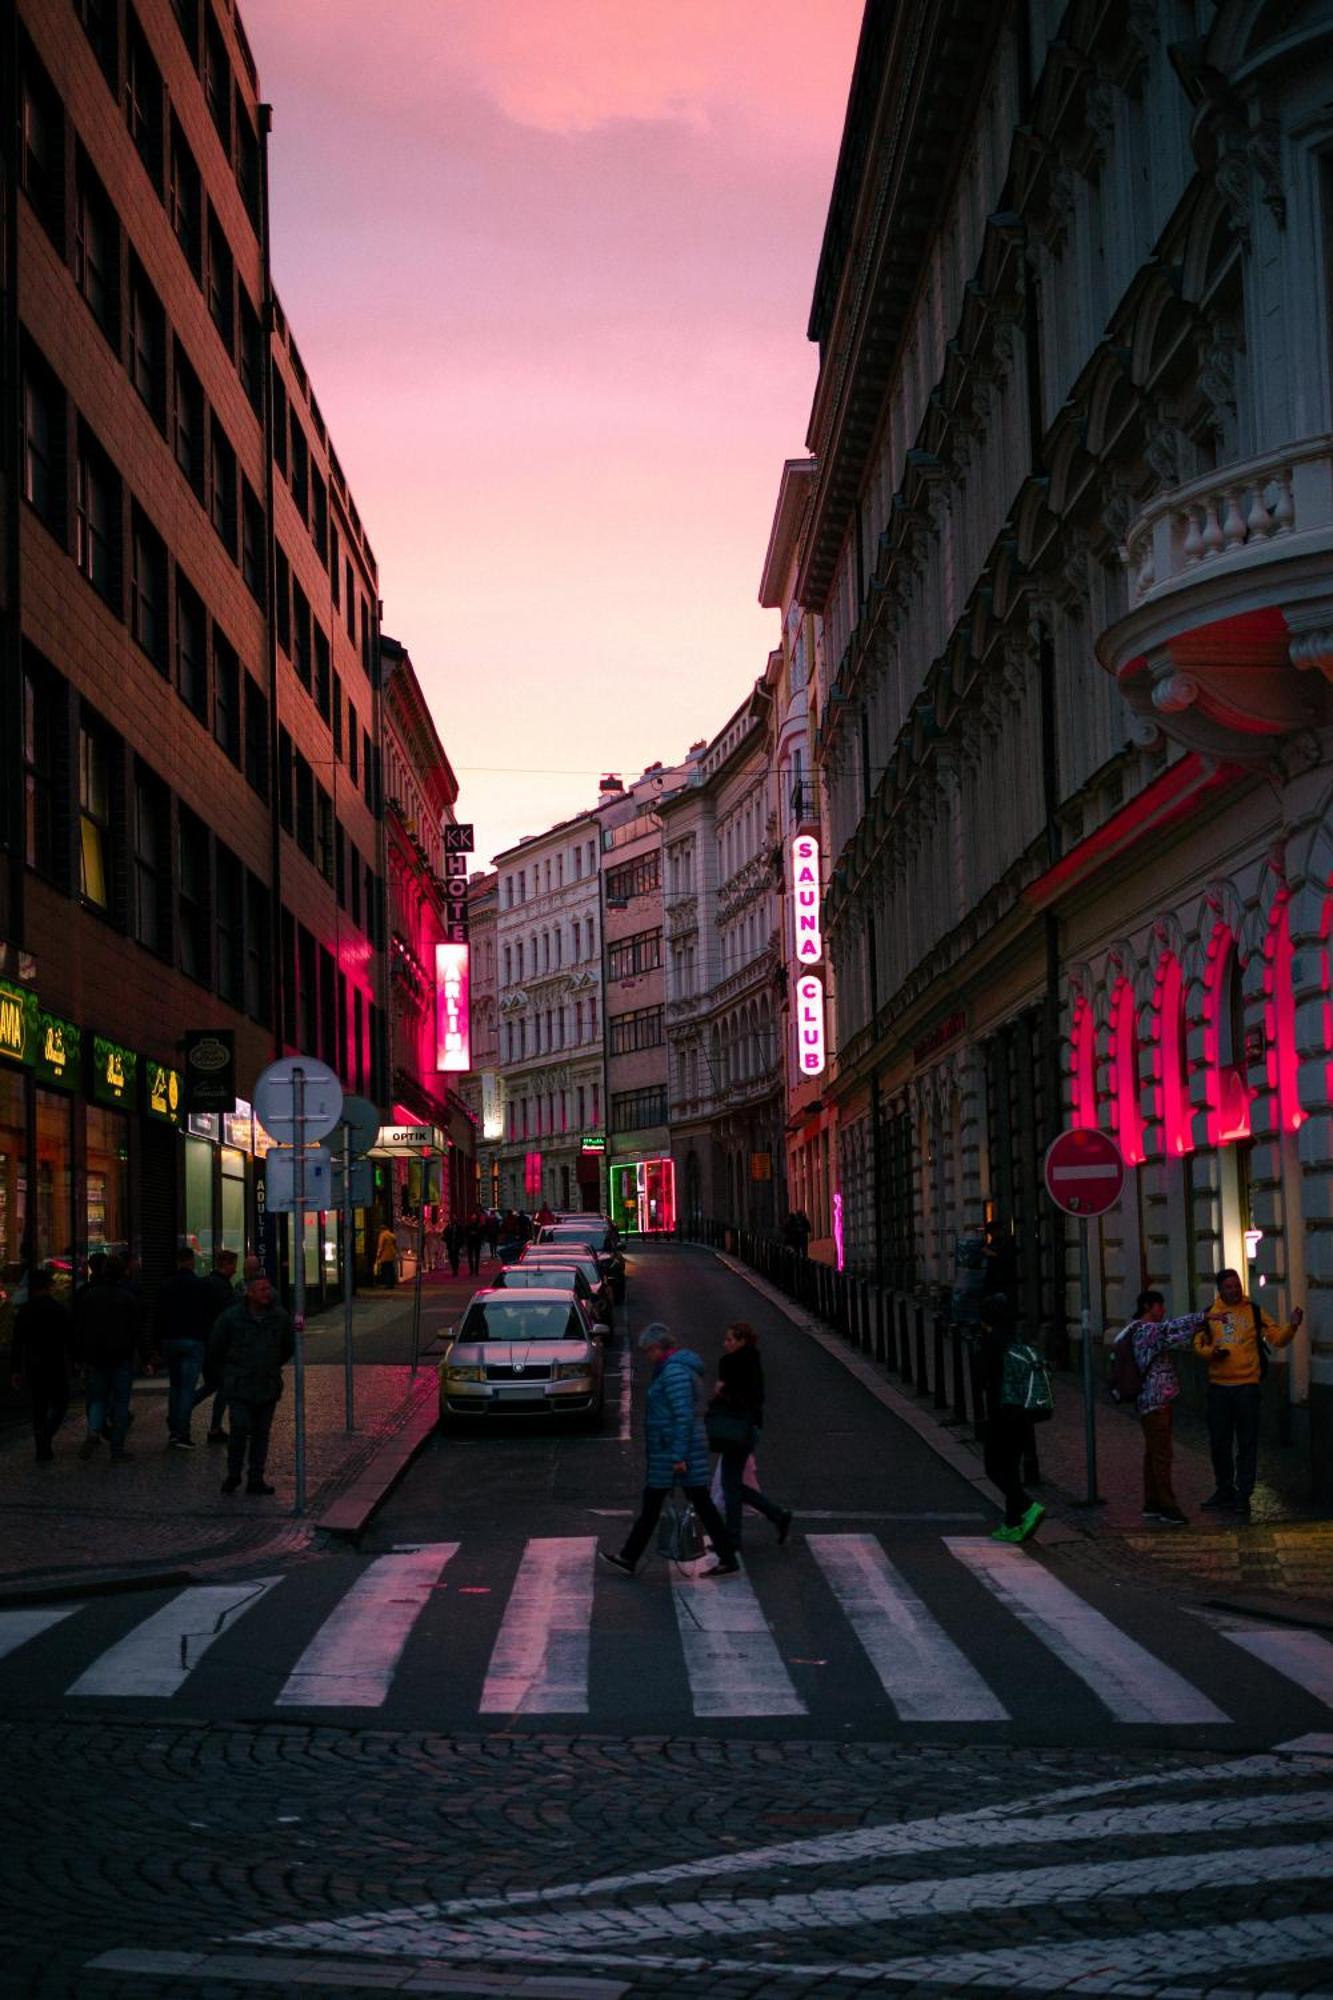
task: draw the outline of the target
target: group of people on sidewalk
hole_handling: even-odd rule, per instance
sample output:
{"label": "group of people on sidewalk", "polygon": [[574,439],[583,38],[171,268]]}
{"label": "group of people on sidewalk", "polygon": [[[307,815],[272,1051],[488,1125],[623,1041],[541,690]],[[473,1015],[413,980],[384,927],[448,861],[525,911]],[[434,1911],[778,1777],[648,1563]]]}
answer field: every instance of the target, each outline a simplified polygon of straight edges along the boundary
{"label": "group of people on sidewalk", "polygon": [[758,1489],[755,1454],[764,1419],[765,1387],[757,1333],[747,1321],[728,1325],[711,1393],[703,1360],[694,1350],[681,1346],[665,1323],[653,1322],[640,1333],[638,1343],[653,1363],[645,1404],[646,1478],[639,1512],[620,1551],[599,1550],[603,1562],[632,1577],[674,1488],[681,1487],[713,1546],[714,1562],[701,1573],[710,1579],[738,1574],[743,1508],[748,1506],[775,1525],[779,1545],[786,1542],[794,1519],[791,1512]]}
{"label": "group of people on sidewalk", "polygon": [[15,1313],[10,1360],[12,1385],[29,1388],[37,1463],[53,1462],[55,1438],[67,1416],[76,1372],[83,1376],[86,1428],[78,1456],[90,1461],[107,1442],[112,1464],[134,1456],[126,1441],[132,1418],[131,1401],[135,1372],[168,1371],[167,1448],[191,1452],[193,1411],[200,1402],[212,1398],[207,1441],[228,1445],[228,1466],[222,1492],[235,1493],[245,1471],[248,1494],[272,1494],[264,1476],[274,1409],[282,1391],[282,1370],[294,1350],[291,1323],[258,1259],[249,1256],[238,1284],[236,1252],[221,1249],[209,1274],[197,1273],[193,1249],[179,1249],[174,1274],[157,1289],[150,1328],[142,1299],[118,1257],[99,1255],[90,1260],[89,1279],[76,1291],[71,1311],[54,1296],[52,1272],[39,1266],[28,1277],[28,1297]]}

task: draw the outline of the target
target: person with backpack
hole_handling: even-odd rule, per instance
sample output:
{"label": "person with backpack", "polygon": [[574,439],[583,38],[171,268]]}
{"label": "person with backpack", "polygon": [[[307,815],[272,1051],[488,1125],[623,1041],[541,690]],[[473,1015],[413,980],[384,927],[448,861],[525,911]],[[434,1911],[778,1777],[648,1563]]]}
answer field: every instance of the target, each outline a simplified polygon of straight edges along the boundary
{"label": "person with backpack", "polygon": [[1045,1506],[1032,1500],[1022,1485],[1021,1468],[1031,1424],[1049,1417],[1053,1408],[1048,1367],[1036,1349],[1019,1338],[1007,1295],[997,1292],[984,1298],[980,1310],[982,1331],[978,1346],[986,1410],[984,1461],[986,1473],[1004,1498],[1004,1521],[991,1538],[1004,1544],[1028,1541],[1044,1517]]}
{"label": "person with backpack", "polygon": [[1195,1350],[1208,1361],[1207,1418],[1216,1491],[1202,1503],[1203,1508],[1231,1512],[1241,1521],[1249,1521],[1257,1467],[1262,1381],[1267,1372],[1270,1348],[1289,1345],[1303,1321],[1303,1310],[1297,1307],[1286,1325],[1277,1323],[1246,1296],[1239,1273],[1225,1268],[1217,1276],[1217,1295],[1194,1342]]}
{"label": "person with backpack", "polygon": [[1144,1435],[1144,1519],[1174,1526],[1188,1525],[1188,1520],[1175,1499],[1172,1480],[1173,1434],[1173,1405],[1181,1390],[1171,1350],[1190,1345],[1206,1323],[1206,1315],[1198,1312],[1167,1320],[1164,1294],[1154,1288],[1139,1293],[1134,1317],[1117,1336],[1111,1350],[1108,1373],[1111,1398],[1122,1404],[1133,1403]]}

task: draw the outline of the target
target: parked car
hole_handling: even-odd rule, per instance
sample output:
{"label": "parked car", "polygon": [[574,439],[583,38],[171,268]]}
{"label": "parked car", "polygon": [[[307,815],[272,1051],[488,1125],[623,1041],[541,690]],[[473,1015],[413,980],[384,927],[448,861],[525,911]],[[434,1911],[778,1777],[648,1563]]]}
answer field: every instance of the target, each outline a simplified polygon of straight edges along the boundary
{"label": "parked car", "polygon": [[614,1295],[611,1279],[602,1269],[596,1256],[584,1246],[547,1244],[528,1244],[520,1253],[520,1265],[542,1263],[573,1266],[581,1271],[591,1290],[594,1316],[605,1321],[609,1328],[614,1326]]}
{"label": "parked car", "polygon": [[553,1257],[509,1264],[501,1267],[490,1279],[491,1288],[499,1289],[554,1288],[571,1291],[587,1309],[595,1324],[600,1318],[598,1306],[603,1287],[599,1273],[596,1288],[579,1260]]}
{"label": "parked car", "polygon": [[560,1219],[539,1229],[536,1238],[538,1244],[562,1247],[586,1247],[596,1258],[611,1282],[614,1296],[617,1302],[623,1301],[625,1290],[625,1261],[619,1247],[619,1232],[601,1216],[595,1216],[581,1221]]}
{"label": "parked car", "polygon": [[550,1286],[530,1289],[485,1288],[474,1294],[455,1329],[439,1367],[439,1417],[442,1428],[454,1419],[520,1416],[568,1416],[599,1427],[604,1410],[603,1343],[585,1306],[567,1289]]}

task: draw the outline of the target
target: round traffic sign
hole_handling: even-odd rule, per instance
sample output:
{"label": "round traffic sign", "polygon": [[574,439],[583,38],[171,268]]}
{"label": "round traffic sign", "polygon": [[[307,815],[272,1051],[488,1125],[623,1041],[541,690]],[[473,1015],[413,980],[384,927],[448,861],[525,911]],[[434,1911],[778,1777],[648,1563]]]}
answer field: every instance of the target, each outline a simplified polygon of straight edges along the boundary
{"label": "round traffic sign", "polygon": [[[274,1140],[283,1144],[323,1139],[337,1126],[343,1111],[343,1091],[338,1077],[329,1066],[310,1056],[294,1056],[272,1062],[261,1074],[255,1086],[253,1104],[261,1124]],[[301,1132],[297,1132],[297,1101],[300,1096]]]}
{"label": "round traffic sign", "polygon": [[1120,1199],[1125,1177],[1124,1162],[1114,1138],[1098,1129],[1075,1129],[1059,1134],[1046,1153],[1044,1172],[1047,1193],[1061,1210],[1080,1217],[1100,1215],[1115,1206]]}
{"label": "round traffic sign", "polygon": [[348,1127],[351,1151],[354,1157],[363,1157],[377,1143],[381,1123],[379,1109],[362,1096],[345,1095],[342,1104],[341,1122]]}

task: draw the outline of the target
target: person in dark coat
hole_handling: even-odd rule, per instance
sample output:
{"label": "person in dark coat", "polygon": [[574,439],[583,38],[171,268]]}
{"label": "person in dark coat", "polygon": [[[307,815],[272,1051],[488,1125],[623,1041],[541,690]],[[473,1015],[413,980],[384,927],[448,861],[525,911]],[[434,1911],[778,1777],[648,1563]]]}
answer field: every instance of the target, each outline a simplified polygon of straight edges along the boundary
{"label": "person in dark coat", "polygon": [[194,1448],[190,1433],[196,1390],[205,1365],[209,1333],[221,1304],[211,1283],[196,1272],[194,1249],[184,1244],[176,1250],[176,1271],[159,1286],[153,1306],[157,1348],[167,1365],[169,1380],[167,1416],[169,1447],[186,1451]]}
{"label": "person in dark coat", "polygon": [[273,1417],[283,1386],[283,1369],[295,1350],[291,1317],[274,1300],[272,1283],[262,1272],[247,1282],[244,1300],[229,1307],[214,1324],[210,1344],[210,1364],[219,1371],[227,1399],[229,1416],[228,1471],[221,1489],[225,1495],[237,1492],[248,1452],[246,1491],[249,1495],[273,1494],[274,1488],[263,1480]]}
{"label": "person in dark coat", "polygon": [[484,1233],[490,1258],[496,1260],[500,1230],[500,1217],[496,1211],[491,1210],[486,1213]]}
{"label": "person in dark coat", "polygon": [[444,1247],[448,1258],[451,1275],[458,1276],[463,1238],[462,1226],[457,1218],[452,1215],[443,1232]]}
{"label": "person in dark coat", "polygon": [[153,1371],[145,1349],[141,1319],[134,1299],[123,1285],[120,1260],[107,1255],[100,1263],[93,1259],[94,1274],[76,1296],[74,1315],[74,1349],[85,1370],[87,1435],[80,1449],[80,1458],[92,1458],[99,1448],[104,1427],[109,1431],[112,1462],[133,1457],[124,1443],[130,1418],[130,1400],[136,1361]]}
{"label": "person in dark coat", "polygon": [[30,1396],[37,1462],[46,1463],[54,1459],[53,1441],[67,1413],[70,1397],[70,1370],[74,1326],[68,1309],[53,1297],[51,1270],[39,1266],[29,1274],[27,1299],[15,1313],[10,1359],[11,1383],[16,1390],[26,1385]]}
{"label": "person in dark coat", "polygon": [[754,1486],[744,1483],[747,1462],[755,1452],[764,1417],[765,1387],[757,1335],[751,1323],[740,1321],[728,1326],[724,1334],[724,1352],[719,1362],[717,1384],[712,1406],[748,1420],[751,1427],[751,1441],[723,1445],[719,1453],[727,1532],[739,1549],[741,1543],[743,1504],[762,1514],[776,1526],[779,1544],[786,1542],[793,1518],[791,1511],[776,1504]]}
{"label": "person in dark coat", "polygon": [[[205,1278],[214,1305],[209,1325],[209,1337],[219,1316],[244,1295],[244,1284],[237,1276],[238,1257],[234,1250],[223,1248],[217,1252],[214,1269]],[[228,1437],[225,1427],[226,1401],[225,1392],[206,1349],[204,1364],[204,1387],[196,1396],[197,1401],[205,1400],[210,1390],[213,1394],[207,1437],[208,1444],[225,1443]],[[245,1282],[262,1270],[262,1260],[255,1256],[247,1256],[245,1263]]]}
{"label": "person in dark coat", "polygon": [[599,1555],[610,1566],[632,1576],[674,1485],[681,1484],[712,1541],[717,1560],[703,1575],[712,1577],[736,1574],[739,1569],[734,1544],[709,1492],[711,1465],[704,1422],[704,1366],[698,1354],[679,1346],[669,1328],[656,1321],[642,1331],[638,1343],[654,1364],[645,1405],[646,1479],[640,1511],[620,1552],[599,1549]]}
{"label": "person in dark coat", "polygon": [[984,1392],[986,1429],[983,1464],[987,1475],[1004,1497],[1004,1524],[992,1538],[1005,1541],[1027,1540],[1046,1512],[1040,1503],[1033,1502],[1022,1484],[1023,1455],[1031,1432],[1031,1420],[1023,1409],[1003,1401],[1003,1378],[1006,1353],[1018,1336],[1008,1296],[998,1292],[986,1296],[981,1305],[981,1335],[978,1346]]}
{"label": "person in dark coat", "polygon": [[480,1212],[474,1209],[469,1216],[464,1229],[464,1241],[470,1274],[477,1275],[480,1268],[483,1227]]}

